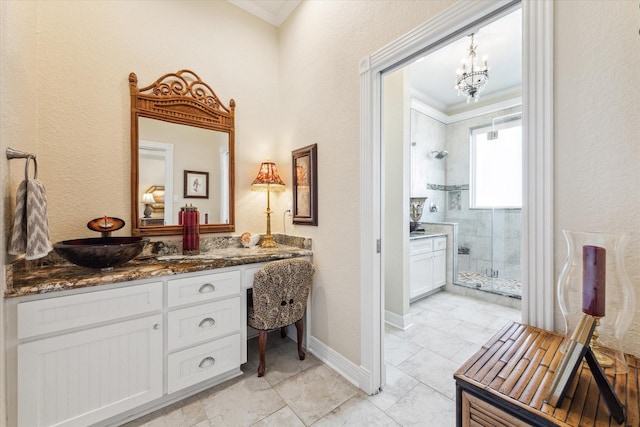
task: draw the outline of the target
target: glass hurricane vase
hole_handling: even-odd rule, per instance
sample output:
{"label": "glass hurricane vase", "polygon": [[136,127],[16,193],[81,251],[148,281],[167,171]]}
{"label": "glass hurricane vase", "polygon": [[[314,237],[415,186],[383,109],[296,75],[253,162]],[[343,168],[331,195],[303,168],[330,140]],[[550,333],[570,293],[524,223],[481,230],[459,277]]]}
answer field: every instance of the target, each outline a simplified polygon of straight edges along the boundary
{"label": "glass hurricane vase", "polygon": [[591,342],[591,346],[602,367],[606,369],[613,369],[615,373],[626,373],[628,368],[623,351],[623,339],[632,322],[635,311],[635,295],[624,265],[625,250],[628,237],[622,233],[589,232],[563,231],[568,248],[567,259],[558,280],[557,293],[559,303],[565,322],[565,334],[570,336],[583,313],[583,307],[588,306],[588,301],[583,301],[583,297],[589,299],[589,294],[583,296],[583,275],[589,274],[583,272],[583,246],[595,246],[605,249],[604,296],[605,301],[603,314],[599,319]]}

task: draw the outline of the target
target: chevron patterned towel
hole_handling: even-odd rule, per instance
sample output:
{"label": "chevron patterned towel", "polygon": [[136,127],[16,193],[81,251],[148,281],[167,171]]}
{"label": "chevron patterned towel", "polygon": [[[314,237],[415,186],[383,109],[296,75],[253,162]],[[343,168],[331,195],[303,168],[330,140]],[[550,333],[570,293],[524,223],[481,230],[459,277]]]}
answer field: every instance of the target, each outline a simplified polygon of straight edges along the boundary
{"label": "chevron patterned towel", "polygon": [[44,186],[40,181],[33,179],[23,181],[19,186],[16,197],[16,208],[13,228],[9,245],[9,254],[14,255],[26,254],[25,259],[30,260],[41,258],[47,255],[53,248],[49,239],[49,234],[47,212],[46,192]]}

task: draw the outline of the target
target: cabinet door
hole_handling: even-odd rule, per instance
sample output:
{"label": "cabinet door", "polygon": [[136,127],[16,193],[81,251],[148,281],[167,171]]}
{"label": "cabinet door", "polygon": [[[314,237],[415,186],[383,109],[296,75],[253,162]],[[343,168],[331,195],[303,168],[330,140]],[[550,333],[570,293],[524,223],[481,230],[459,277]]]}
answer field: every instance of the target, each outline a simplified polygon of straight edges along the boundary
{"label": "cabinet door", "polygon": [[422,253],[424,254],[414,255],[409,257],[410,270],[409,274],[410,280],[410,299],[419,296],[432,289],[432,253]]}
{"label": "cabinet door", "polygon": [[433,253],[433,289],[442,286],[446,284],[446,251],[439,251]]}
{"label": "cabinet door", "polygon": [[158,314],[150,316],[22,344],[18,346],[18,426],[86,426],[113,416],[162,396],[163,366],[162,329],[162,316]]}

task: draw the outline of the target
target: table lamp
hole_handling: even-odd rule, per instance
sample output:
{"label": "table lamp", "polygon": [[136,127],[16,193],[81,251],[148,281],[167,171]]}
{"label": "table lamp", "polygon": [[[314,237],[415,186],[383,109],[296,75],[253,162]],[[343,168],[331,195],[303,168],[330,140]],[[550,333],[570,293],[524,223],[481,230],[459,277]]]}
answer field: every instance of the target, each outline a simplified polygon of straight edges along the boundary
{"label": "table lamp", "polygon": [[266,211],[267,219],[267,230],[261,245],[262,248],[272,248],[277,246],[271,234],[270,217],[271,213],[270,204],[270,191],[283,191],[285,184],[279,176],[275,163],[271,162],[268,159],[261,164],[257,177],[251,184],[251,191],[267,191],[267,207]]}
{"label": "table lamp", "polygon": [[144,214],[144,218],[150,218],[152,212],[151,207],[150,205],[155,203],[155,200],[152,193],[144,193],[142,197],[142,201],[145,205]]}

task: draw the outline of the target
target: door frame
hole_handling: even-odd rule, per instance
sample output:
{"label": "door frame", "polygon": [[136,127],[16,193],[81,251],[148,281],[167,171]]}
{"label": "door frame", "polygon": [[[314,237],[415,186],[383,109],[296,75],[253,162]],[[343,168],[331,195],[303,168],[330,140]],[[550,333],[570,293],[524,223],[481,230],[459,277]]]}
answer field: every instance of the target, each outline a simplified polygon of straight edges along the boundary
{"label": "door frame", "polygon": [[369,394],[377,393],[384,381],[384,351],[383,347],[384,317],[383,257],[382,250],[383,228],[384,174],[382,158],[383,152],[381,128],[382,94],[382,74],[405,65],[410,59],[426,53],[445,40],[464,35],[483,25],[485,21],[507,13],[521,3],[523,18],[522,54],[523,58],[523,202],[522,271],[523,277],[522,322],[547,329],[553,329],[553,315],[555,303],[553,277],[553,0],[501,0],[489,2],[461,0],[450,8],[378,51],[360,60],[359,66],[361,87],[361,149],[360,215],[361,221],[360,266],[361,314],[361,369],[360,388]]}

